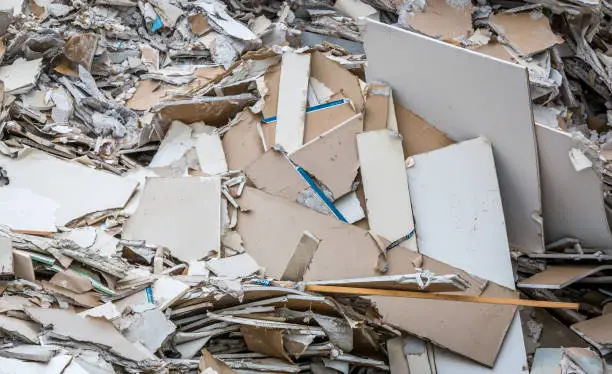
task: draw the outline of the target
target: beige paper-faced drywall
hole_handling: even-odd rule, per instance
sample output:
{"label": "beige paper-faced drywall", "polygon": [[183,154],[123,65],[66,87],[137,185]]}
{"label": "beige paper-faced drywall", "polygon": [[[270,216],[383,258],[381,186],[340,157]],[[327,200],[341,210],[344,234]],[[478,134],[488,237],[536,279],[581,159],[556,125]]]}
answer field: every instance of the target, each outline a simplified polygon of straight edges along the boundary
{"label": "beige paper-faced drywall", "polygon": [[258,124],[261,120],[261,115],[255,115],[247,109],[238,114],[234,120],[233,124],[223,136],[222,143],[229,170],[243,170],[264,153],[263,143],[258,128]]}
{"label": "beige paper-faced drywall", "polygon": [[304,136],[305,114],[307,102],[307,96],[308,84],[310,73],[310,54],[285,53],[282,58],[279,91],[279,99],[277,113],[276,142],[284,147],[286,151],[290,153],[296,150],[303,144]]}
{"label": "beige paper-faced drywall", "polygon": [[538,164],[531,108],[528,77],[526,68],[505,62],[408,31],[366,18],[362,32],[368,57],[366,72],[368,80],[391,82],[395,101],[433,125],[457,142],[480,136],[486,137],[492,142],[510,244],[526,252],[537,253],[543,252],[544,248],[542,223],[540,218],[541,208]]}
{"label": "beige paper-faced drywall", "polygon": [[145,240],[149,243],[168,247],[173,255],[183,261],[189,262],[201,259],[211,251],[219,249],[221,230],[221,196],[220,179],[216,177],[181,177],[177,178],[149,178],[146,183],[144,191],[136,211],[125,224],[122,235],[123,239],[140,240]]}
{"label": "beige paper-faced drywall", "polygon": [[[394,241],[408,235],[415,229],[409,190],[405,170],[405,165],[401,137],[397,134],[385,129],[376,131],[365,132],[356,136],[362,180],[366,199],[367,216],[370,228],[377,234]],[[399,245],[414,251],[418,251],[417,239],[415,235]]]}
{"label": "beige paper-faced drywall", "polygon": [[425,8],[423,12],[404,12],[400,17],[398,21],[403,27],[408,27],[429,36],[446,40],[452,39],[456,40],[460,40],[467,37],[472,30],[472,13],[473,7],[470,1],[428,0]]}
{"label": "beige paper-faced drywall", "polygon": [[[244,246],[261,267],[265,268],[266,275],[277,278],[281,277],[290,262],[296,247],[305,229],[321,240],[304,277],[304,281],[345,279],[378,275],[373,269],[381,249],[367,232],[355,226],[346,224],[333,217],[323,215],[290,201],[247,187],[240,199],[240,204],[250,212],[239,217],[237,228],[244,241]],[[511,306],[491,305],[384,297],[376,297],[376,302],[380,312],[386,317],[386,321],[489,366],[493,365],[516,309]],[[497,297],[517,297],[513,291],[490,282],[482,294],[481,282],[465,273],[440,262],[398,246],[389,252],[390,275],[414,273],[417,265],[439,274],[457,273],[469,278],[470,288],[464,294]],[[275,227],[274,235],[269,234],[270,227]],[[442,325],[449,328],[441,329]]]}
{"label": "beige paper-faced drywall", "polygon": [[545,50],[557,44],[563,43],[563,39],[552,32],[549,19],[543,15],[541,11],[534,11],[511,14],[496,14],[491,16],[489,22],[495,32],[502,36],[506,42],[522,56],[529,56]]}

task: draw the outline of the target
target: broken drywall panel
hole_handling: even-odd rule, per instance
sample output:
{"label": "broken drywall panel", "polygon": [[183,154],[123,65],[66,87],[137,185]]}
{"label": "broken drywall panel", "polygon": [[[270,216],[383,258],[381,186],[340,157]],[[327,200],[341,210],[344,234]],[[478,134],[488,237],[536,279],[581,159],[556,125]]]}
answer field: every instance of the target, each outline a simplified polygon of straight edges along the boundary
{"label": "broken drywall panel", "polygon": [[[55,225],[64,226],[71,221],[89,213],[122,207],[126,204],[138,184],[134,181],[105,172],[89,168],[79,164],[61,160],[38,150],[29,149],[24,151],[15,159],[0,156],[0,167],[6,170],[10,184],[0,189],[0,201],[6,201],[10,197],[14,197],[14,191],[29,191],[28,194],[36,196],[38,203],[42,200],[55,202],[57,206],[55,212]],[[0,213],[4,224],[16,230],[23,229],[17,225],[12,225],[11,222],[30,223],[30,220],[24,220],[24,212],[17,209],[6,216]],[[47,214],[49,204],[43,204],[43,213]],[[106,186],[102,190],[99,186]]]}
{"label": "broken drywall panel", "polygon": [[228,171],[228,167],[224,151],[219,134],[209,134],[203,133],[198,136],[195,142],[195,147],[202,172],[209,175],[216,175],[224,173]]}
{"label": "broken drywall panel", "polygon": [[423,119],[411,111],[405,108],[399,104],[395,103],[395,109],[399,132],[402,136],[402,144],[405,158],[406,157],[435,150],[456,143],[434,126],[428,123]]}
{"label": "broken drywall panel", "polygon": [[422,9],[417,9],[421,3],[413,3],[412,7],[412,11],[401,11],[398,22],[402,27],[411,29],[432,37],[446,40],[458,42],[466,38],[472,30],[472,15],[473,7],[470,1],[428,0]]}
{"label": "broken drywall panel", "polygon": [[154,300],[161,310],[164,310],[185,294],[189,289],[189,285],[182,282],[169,276],[163,276],[153,283],[152,290]]}
{"label": "broken drywall panel", "polygon": [[49,362],[58,351],[56,347],[23,344],[8,348],[0,350],[0,356],[8,358],[12,358],[29,361],[42,362]]}
{"label": "broken drywall panel", "polygon": [[138,83],[136,90],[131,98],[127,101],[126,106],[131,109],[135,110],[144,111],[149,110],[166,96],[167,91],[177,87],[172,85],[164,84],[163,87],[161,82],[151,79],[141,79]]}
{"label": "broken drywall panel", "polygon": [[581,266],[568,265],[566,266],[548,266],[545,270],[534,275],[518,283],[518,288],[533,288],[556,289],[561,289],[596,273],[603,271],[612,269],[612,265],[585,265]]}
{"label": "broken drywall panel", "polygon": [[297,165],[303,168],[331,192],[334,199],[349,193],[352,189],[359,167],[359,161],[357,153],[357,147],[354,139],[363,129],[363,120],[361,114],[357,114],[337,126],[305,144],[290,156],[291,160]]}
{"label": "broken drywall panel", "polygon": [[282,58],[281,71],[279,87],[279,96],[275,142],[283,147],[288,153],[292,153],[302,145],[304,140],[305,115],[307,100],[308,83],[310,74],[310,54],[285,53]]}
{"label": "broken drywall panel", "polygon": [[[283,274],[296,246],[306,229],[321,240],[304,278],[304,281],[343,279],[378,275],[373,267],[380,253],[379,247],[368,232],[353,225],[349,225],[329,216],[323,215],[285,199],[268,194],[259,190],[246,187],[239,202],[250,213],[241,215],[237,227],[251,256],[266,270],[266,275],[277,278]],[[379,310],[390,324],[399,326],[408,331],[429,339],[437,344],[445,346],[486,365],[492,365],[503,341],[515,311],[515,307],[440,301],[381,297],[375,299]],[[464,292],[471,295],[498,297],[516,297],[515,292],[490,282],[483,293],[482,282],[458,270],[412,251],[397,248],[388,252],[389,275],[398,275],[416,272],[416,266],[441,274],[460,273],[462,277],[469,277],[470,288]],[[265,235],[267,227],[282,227],[275,236]],[[439,329],[439,325],[453,323],[453,333]],[[467,345],[464,336],[473,336]],[[349,262],[340,259],[352,258]],[[487,325],[488,329],[482,329],[483,324]]]}
{"label": "broken drywall panel", "polygon": [[42,59],[27,61],[22,58],[18,58],[13,64],[0,67],[0,80],[4,82],[4,89],[6,94],[16,95],[26,93],[32,89],[36,84],[37,80],[42,68]]}
{"label": "broken drywall panel", "polygon": [[163,312],[152,304],[149,304],[150,308],[138,312],[135,319],[123,333],[126,338],[133,342],[139,342],[145,346],[148,350],[154,353],[159,349],[167,338],[176,330],[176,326],[165,316]]}
{"label": "broken drywall panel", "polygon": [[35,273],[34,272],[34,268],[30,254],[28,252],[19,250],[13,250],[13,260],[15,276],[18,278],[25,279],[32,282],[36,281]]}
{"label": "broken drywall panel", "polygon": [[344,97],[350,99],[358,114],[364,109],[364,100],[360,83],[359,78],[351,73],[335,62],[329,59],[322,52],[313,52],[311,55],[310,75],[325,85],[337,95],[343,95],[337,98]]}
{"label": "broken drywall panel", "polygon": [[605,314],[597,317],[571,325],[571,329],[596,348],[602,355],[606,355],[612,351],[612,314]]}
{"label": "broken drywall panel", "polygon": [[189,126],[184,124],[179,121],[174,121],[170,126],[158,149],[148,167],[154,168],[161,167],[169,167],[174,165],[184,158],[187,152],[193,148],[194,144],[192,137],[192,133],[193,129]]}
{"label": "broken drywall panel", "polygon": [[226,158],[229,170],[243,170],[264,153],[264,149],[258,128],[262,116],[253,114],[249,109],[241,111],[232,122],[231,127],[223,134],[222,143]]}
{"label": "broken drywall panel", "polygon": [[177,178],[148,178],[136,212],[125,223],[122,234],[122,239],[145,240],[149,243],[168,247],[172,255],[185,262],[196,261],[206,256],[210,251],[219,250],[221,237],[221,185],[219,177],[181,177]]}
{"label": "broken drywall panel", "polygon": [[308,103],[308,107],[312,107],[328,102],[332,96],[333,96],[334,92],[322,83],[315,78],[310,77],[309,80],[307,101]]}
{"label": "broken drywall panel", "polygon": [[[407,356],[404,352],[404,346],[402,337],[395,337],[387,341],[387,350],[390,368],[390,372],[394,374],[410,374],[411,370],[408,365]],[[419,373],[427,374],[431,374],[431,371],[428,372],[420,370]],[[423,348],[425,345],[423,342]],[[417,338],[413,338],[417,340]],[[425,353],[426,356],[426,350]]]}
{"label": "broken drywall panel", "polygon": [[[450,265],[458,267],[485,279],[492,279],[509,288],[514,288],[514,280],[511,269],[510,253],[505,228],[502,204],[492,150],[490,142],[484,138],[478,138],[430,152],[413,156],[414,165],[407,168],[408,185],[413,202],[412,209],[415,221],[418,222],[417,233],[418,246],[422,253],[438,259],[444,258]],[[479,253],[477,264],[472,260],[475,253]],[[466,179],[465,174],[468,167],[470,177]],[[368,215],[371,225],[373,219]]]}
{"label": "broken drywall panel", "polygon": [[13,255],[12,242],[11,238],[1,235],[0,236],[0,277],[4,278],[8,277],[12,277],[14,274],[14,266]]}
{"label": "broken drywall panel", "polygon": [[305,231],[302,236],[285,269],[280,279],[283,280],[298,282],[302,281],[305,274],[319,245],[320,240],[311,233],[307,231]]}
{"label": "broken drywall panel", "polygon": [[39,340],[38,336],[40,332],[40,327],[37,323],[7,316],[3,314],[0,314],[0,331],[5,335],[18,338],[23,341],[34,344],[38,344]]}
{"label": "broken drywall panel", "polygon": [[[363,124],[361,114],[356,114],[342,123],[309,142],[290,155],[291,160],[310,174],[331,193],[332,199],[342,196],[351,191],[359,168],[359,162],[355,143],[346,139],[353,139],[362,130]],[[245,170],[247,177],[259,188],[269,193],[295,201],[302,192],[308,188],[308,184],[288,161],[280,153],[269,149],[265,154],[249,165]]]}
{"label": "broken drywall panel", "polygon": [[69,367],[73,357],[69,355],[60,354],[50,359],[49,362],[30,362],[19,359],[0,357],[0,366],[3,373],[44,374],[74,374],[69,372],[67,367]]}
{"label": "broken drywall panel", "polygon": [[256,261],[247,253],[237,255],[218,259],[212,259],[208,261],[206,265],[209,270],[218,276],[223,277],[242,278],[253,274],[259,271],[259,267]]}
{"label": "broken drywall panel", "polygon": [[391,89],[387,84],[374,82],[368,85],[366,89],[367,94],[365,104],[365,108],[364,131],[369,131],[382,130],[386,128],[387,120],[389,114],[388,107],[390,99]]}
{"label": "broken drywall panel", "polygon": [[356,192],[351,192],[347,194],[334,201],[334,204],[336,207],[345,218],[347,223],[351,224],[359,221],[365,218],[365,213],[357,196]]}
{"label": "broken drywall panel", "polygon": [[35,321],[48,328],[51,333],[66,339],[70,339],[83,342],[87,342],[100,345],[109,349],[109,351],[117,355],[134,361],[155,360],[155,356],[151,353],[147,354],[146,351],[128,340],[118,331],[112,323],[104,319],[98,318],[82,317],[69,310],[36,308],[26,308],[26,314]]}
{"label": "broken drywall panel", "polygon": [[563,348],[538,348],[535,352],[532,365],[530,374],[558,374],[562,373],[561,368],[561,362],[563,354]]}
{"label": "broken drywall panel", "polygon": [[300,193],[308,188],[308,184],[282,154],[271,149],[245,168],[245,173],[249,180],[258,188],[271,194],[295,201]]}
{"label": "broken drywall panel", "polygon": [[357,146],[361,168],[361,174],[366,200],[367,215],[370,228],[376,233],[392,241],[407,237],[400,245],[405,248],[418,252],[417,239],[414,232],[414,222],[401,141],[401,136],[388,130],[379,130],[367,132],[357,135]]}
{"label": "broken drywall panel", "polygon": [[398,345],[402,348],[401,352],[404,354],[409,371],[407,372],[412,373],[435,374],[436,370],[434,360],[432,347],[427,343],[413,336],[408,335],[399,339],[400,343],[396,342],[393,344]]}
{"label": "broken drywall panel", "polygon": [[502,343],[501,349],[493,367],[488,367],[474,363],[474,362],[445,349],[438,347],[434,347],[435,365],[437,374],[529,374],[528,367],[524,345],[524,341],[521,324],[521,320],[518,314],[516,314]]}
{"label": "broken drywall panel", "polygon": [[[340,100],[307,109],[306,114],[304,140],[305,143],[309,142],[332,129],[357,114],[347,99]],[[276,128],[275,117],[264,119],[262,126],[262,130],[264,141],[264,147],[266,151],[275,144],[275,132]]]}
{"label": "broken drywall panel", "polygon": [[532,367],[531,374],[559,374],[574,373],[597,374],[603,374],[607,372],[607,367],[605,362],[597,353],[590,349],[573,347],[569,348],[562,348],[538,348],[535,352]]}
{"label": "broken drywall panel", "polygon": [[289,362],[292,362],[285,349],[283,343],[283,337],[284,333],[283,330],[277,329],[269,329],[258,327],[244,325],[239,327],[247,347],[251,351],[260,353],[270,357],[275,357],[283,359]]}
{"label": "broken drywall panel", "polygon": [[365,17],[372,16],[377,17],[378,11],[370,5],[365,3],[358,0],[339,0],[334,4],[334,8],[352,18],[356,21],[361,17]]}
{"label": "broken drywall panel", "polygon": [[579,172],[588,168],[592,168],[593,164],[589,158],[583,153],[583,151],[577,148],[572,148],[569,152],[569,157],[573,167],[574,167],[575,171]]}
{"label": "broken drywall panel", "polygon": [[[218,127],[227,124],[227,119],[233,117],[247,105],[255,102],[255,97],[250,94],[240,94],[240,95],[213,97],[205,96],[192,99],[179,100],[163,102],[157,105],[152,109],[158,111],[162,121],[159,129],[151,129],[155,132],[165,133],[168,125],[173,121],[180,121],[187,124],[198,122],[202,122],[208,125]],[[153,134],[143,134],[149,136]]]}
{"label": "broken drywall panel", "polygon": [[492,15],[488,22],[492,29],[521,56],[530,56],[542,51],[546,50],[557,44],[563,43],[563,39],[552,32],[550,23],[548,18],[539,9],[530,12],[510,13],[500,13]]}
{"label": "broken drywall panel", "polygon": [[568,156],[569,151],[576,146],[571,134],[561,130],[553,129],[544,125],[536,124],[536,128],[542,185],[542,198],[544,227],[547,240],[551,242],[566,237],[578,238],[584,247],[605,248],[612,248],[612,234],[609,227],[605,209],[603,186],[600,178],[594,170],[589,168],[577,173]]}
{"label": "broken drywall panel", "polygon": [[[542,223],[540,217],[541,209],[538,164],[529,93],[529,84],[526,68],[505,62],[408,31],[366,18],[362,32],[368,57],[366,73],[369,80],[393,82],[394,100],[435,126],[454,140],[459,141],[479,136],[486,136],[493,145],[510,244],[526,252],[539,253],[544,251]],[[407,51],[420,51],[416,55]],[[517,141],[524,146],[516,147]],[[467,71],[463,66],[473,67]],[[411,61],[407,66],[403,61]],[[399,44],[406,48],[397,48]]]}

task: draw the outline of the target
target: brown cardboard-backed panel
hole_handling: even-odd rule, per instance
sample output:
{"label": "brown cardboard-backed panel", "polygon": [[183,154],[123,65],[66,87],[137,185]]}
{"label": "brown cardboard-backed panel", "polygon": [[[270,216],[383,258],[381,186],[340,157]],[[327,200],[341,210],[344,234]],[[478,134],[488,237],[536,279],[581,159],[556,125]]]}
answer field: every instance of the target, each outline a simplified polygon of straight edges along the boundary
{"label": "brown cardboard-backed panel", "polygon": [[36,280],[33,263],[29,253],[19,250],[13,250],[13,255],[14,269],[15,277],[28,280],[28,281],[35,282]]}
{"label": "brown cardboard-backed panel", "polygon": [[[246,167],[245,174],[254,185],[265,192],[293,201],[295,201],[300,193],[308,188],[308,184],[304,181],[300,175],[282,155],[270,148],[265,154]],[[292,244],[295,245],[298,241]]]}
{"label": "brown cardboard-backed panel", "polygon": [[590,343],[596,346],[603,353],[610,352],[610,347],[612,347],[612,314],[604,314],[604,315],[574,324],[570,328]]}
{"label": "brown cardboard-backed panel", "polygon": [[387,128],[388,108],[390,96],[390,89],[388,85],[380,83],[371,83],[368,88],[368,92],[365,103],[364,124],[364,131],[370,131],[381,130]]}
{"label": "brown cardboard-backed panel", "polygon": [[532,55],[547,49],[557,44],[563,43],[563,39],[552,32],[548,18],[538,11],[534,12],[510,13],[495,14],[490,17],[489,22],[494,30],[504,38],[510,45],[514,49],[521,55],[527,56]]}
{"label": "brown cardboard-backed panel", "polygon": [[358,77],[354,75],[347,70],[343,68],[337,63],[328,59],[325,55],[319,52],[313,52],[311,58],[311,76],[324,84],[336,93],[342,93],[344,97],[350,98],[357,112],[361,112],[364,107],[364,101],[361,88]]}
{"label": "brown cardboard-backed panel", "polygon": [[240,328],[242,335],[249,350],[260,353],[267,355],[265,356],[280,358],[285,360],[288,362],[292,362],[285,350],[283,344],[283,330],[277,329],[271,329],[246,325],[242,325]]}
{"label": "brown cardboard-backed panel", "polygon": [[[304,135],[304,142],[307,143],[324,133],[339,125],[356,114],[349,104],[344,104],[312,112],[306,114],[305,130]],[[262,131],[264,135],[266,149],[268,149],[275,144],[275,134],[276,122],[266,124],[262,124]]]}
{"label": "brown cardboard-backed panel", "polygon": [[196,122],[203,122],[207,125],[216,126],[221,126],[227,124],[227,118],[233,118],[245,106],[255,101],[254,95],[246,94],[218,97],[201,97],[192,99],[172,101],[163,103],[159,109],[163,124],[169,124],[173,121],[180,121],[184,123],[189,124]]}
{"label": "brown cardboard-backed panel", "polygon": [[601,271],[612,269],[612,265],[583,265],[581,266],[548,266],[547,269],[532,276],[518,283],[518,287],[523,288],[535,288],[556,289],[560,289],[565,287],[582,279]]}
{"label": "brown cardboard-backed panel", "polygon": [[508,50],[507,47],[500,43],[492,42],[492,41],[487,44],[480,46],[472,50],[484,54],[503,60],[510,62],[514,62],[512,56]]}
{"label": "brown cardboard-backed panel", "polygon": [[202,373],[205,369],[209,368],[213,369],[215,373],[222,374],[237,374],[237,372],[233,370],[223,362],[217,359],[205,349],[203,349],[201,359],[200,357],[199,369]]}
{"label": "brown cardboard-backed panel", "polygon": [[427,152],[441,148],[455,143],[452,139],[448,138],[445,134],[411,111],[396,102],[395,107],[398,126],[398,130],[403,137],[402,142],[405,157]]}
{"label": "brown cardboard-backed panel", "polygon": [[[363,125],[362,117],[354,114],[354,118],[334,128],[309,142],[290,156],[297,165],[301,166],[331,191],[333,196],[337,198],[351,191],[359,166],[355,141],[356,134],[362,131]],[[260,189],[269,193],[294,201],[302,191],[308,188],[308,184],[304,181],[300,175],[280,153],[270,149],[262,156],[246,167],[245,172],[248,178]]]}
{"label": "brown cardboard-backed panel", "polygon": [[466,6],[452,4],[445,0],[427,0],[427,6],[423,12],[407,12],[398,20],[402,26],[406,26],[424,34],[432,37],[444,39],[460,39],[466,37],[472,29],[472,20],[471,15],[474,8],[469,1]]}
{"label": "brown cardboard-backed panel", "polygon": [[93,287],[90,280],[86,277],[70,269],[66,269],[61,271],[57,273],[50,279],[50,283],[60,287],[63,287],[69,290],[80,294],[86,292],[91,291]]}
{"label": "brown cardboard-backed panel", "polygon": [[167,90],[174,88],[175,86],[161,83],[152,79],[146,79],[139,81],[135,94],[127,101],[127,107],[134,110],[145,111],[150,109],[161,101],[166,95]]}
{"label": "brown cardboard-backed panel", "polygon": [[363,117],[359,114],[350,119],[306,144],[289,156],[295,163],[303,168],[331,191],[334,200],[351,191],[353,183],[359,169],[359,162],[356,143],[356,135],[363,131]]}
{"label": "brown cardboard-backed panel", "polygon": [[[308,270],[304,277],[304,281],[319,280],[344,279],[376,275],[374,265],[380,251],[377,245],[367,232],[355,226],[346,224],[333,217],[323,215],[290,201],[247,187],[240,200],[241,205],[250,211],[240,215],[237,228],[244,241],[244,246],[254,259],[265,269],[268,276],[280,277],[288,264],[304,230],[308,230],[321,241]],[[389,322],[484,364],[490,366],[494,363],[516,309],[512,306],[496,306],[426,300],[402,299],[381,297],[376,299],[380,311],[390,318]],[[456,269],[432,259],[398,247],[389,252],[390,275],[413,273],[418,266],[438,274],[452,274]],[[492,283],[482,293],[479,280],[460,271],[461,276],[468,277],[471,287],[464,294],[496,297],[517,297],[513,291]],[[270,235],[270,227],[276,228],[274,235]],[[426,318],[431,313],[433,318]]]}
{"label": "brown cardboard-backed panel", "polygon": [[243,170],[251,163],[264,154],[263,144],[258,129],[258,124],[261,120],[261,116],[253,114],[250,110],[246,109],[237,115],[234,120],[235,124],[223,135],[222,142],[229,170]]}
{"label": "brown cardboard-backed panel", "polygon": [[264,75],[264,83],[267,89],[267,92],[265,96],[264,106],[262,110],[262,114],[264,118],[272,117],[277,115],[277,111],[279,94],[279,90],[281,70],[281,63],[278,63],[270,68]]}

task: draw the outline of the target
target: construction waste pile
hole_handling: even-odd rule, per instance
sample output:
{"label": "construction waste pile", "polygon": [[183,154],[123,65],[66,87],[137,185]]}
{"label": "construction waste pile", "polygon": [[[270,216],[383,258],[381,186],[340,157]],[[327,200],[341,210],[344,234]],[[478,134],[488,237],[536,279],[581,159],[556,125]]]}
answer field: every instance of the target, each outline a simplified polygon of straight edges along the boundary
{"label": "construction waste pile", "polygon": [[218,0],[0,0],[0,374],[202,373],[425,374],[606,373],[612,340],[612,185],[612,7],[607,1],[389,0],[262,1]]}

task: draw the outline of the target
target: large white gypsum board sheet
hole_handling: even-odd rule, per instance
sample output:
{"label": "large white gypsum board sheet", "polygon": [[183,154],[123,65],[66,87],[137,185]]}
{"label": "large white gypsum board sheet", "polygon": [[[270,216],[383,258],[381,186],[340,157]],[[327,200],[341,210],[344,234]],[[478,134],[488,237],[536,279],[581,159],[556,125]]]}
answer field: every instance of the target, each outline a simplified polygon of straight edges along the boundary
{"label": "large white gypsum board sheet", "polygon": [[395,101],[420,116],[455,140],[460,141],[479,136],[487,137],[493,146],[510,243],[526,252],[539,253],[544,251],[542,223],[538,218],[541,208],[537,153],[529,92],[527,70],[522,67],[366,18],[362,31],[368,59],[366,74],[368,81],[382,81],[392,83]]}

